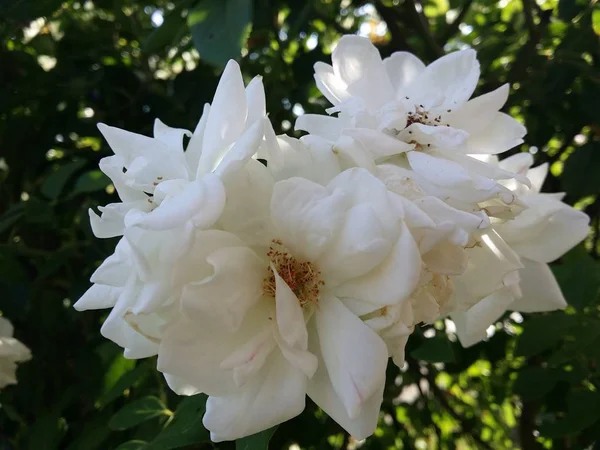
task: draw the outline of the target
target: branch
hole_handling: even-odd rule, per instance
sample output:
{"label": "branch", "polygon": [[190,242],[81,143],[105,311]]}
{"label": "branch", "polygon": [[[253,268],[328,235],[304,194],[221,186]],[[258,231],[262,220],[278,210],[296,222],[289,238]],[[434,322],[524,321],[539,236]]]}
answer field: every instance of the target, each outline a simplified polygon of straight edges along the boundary
{"label": "branch", "polygon": [[539,42],[540,36],[539,32],[536,27],[533,15],[533,8],[534,8],[532,0],[522,0],[523,9],[525,17],[526,24],[529,31],[530,37],[535,43]]}
{"label": "branch", "polygon": [[448,27],[441,37],[441,41],[444,45],[456,34],[458,30],[460,25],[464,19],[470,8],[474,0],[466,0],[463,5],[459,13],[455,19]]}
{"label": "branch", "polygon": [[431,32],[428,20],[424,14],[422,5],[419,0],[409,0],[405,3],[409,6],[408,11],[412,17],[414,22],[416,25],[418,30],[421,34],[430,53],[436,58],[443,56],[445,53],[442,47],[438,43]]}
{"label": "branch", "polygon": [[536,427],[535,420],[537,413],[537,406],[527,402],[523,402],[522,412],[519,421],[519,437],[522,450],[536,450],[541,448],[540,444],[536,440],[533,431]]}

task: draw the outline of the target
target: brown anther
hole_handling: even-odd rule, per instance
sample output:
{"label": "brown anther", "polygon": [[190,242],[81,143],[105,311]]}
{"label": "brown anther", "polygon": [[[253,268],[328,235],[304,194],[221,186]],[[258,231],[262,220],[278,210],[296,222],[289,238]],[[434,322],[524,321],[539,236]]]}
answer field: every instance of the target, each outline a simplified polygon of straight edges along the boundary
{"label": "brown anther", "polygon": [[325,285],[324,281],[320,277],[320,272],[311,262],[299,260],[289,253],[283,244],[281,240],[273,239],[267,255],[272,265],[267,268],[268,273],[263,282],[263,294],[269,297],[275,298],[276,294],[276,279],[273,268],[294,293],[302,307],[311,304],[317,303],[319,300],[320,291],[319,287]]}

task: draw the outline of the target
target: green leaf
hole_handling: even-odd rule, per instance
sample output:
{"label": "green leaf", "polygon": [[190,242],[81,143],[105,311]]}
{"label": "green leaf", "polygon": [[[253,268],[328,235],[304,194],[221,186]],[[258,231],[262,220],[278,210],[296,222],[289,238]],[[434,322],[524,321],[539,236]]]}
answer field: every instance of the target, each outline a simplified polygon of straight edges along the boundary
{"label": "green leaf", "polygon": [[600,418],[600,395],[598,392],[584,391],[573,391],[569,393],[567,400],[567,414],[564,418],[554,422],[545,422],[539,429],[541,436],[552,438],[575,434],[595,424]]}
{"label": "green leaf", "polygon": [[120,348],[116,346],[111,342],[99,348],[97,353],[101,354],[104,350],[104,355],[111,355],[106,362],[107,366],[104,376],[104,381],[105,391],[113,387],[122,376],[136,367],[136,360],[128,359],[124,357]]}
{"label": "green leaf", "polygon": [[176,3],[176,7],[172,11],[165,13],[163,23],[149,34],[142,46],[142,50],[147,53],[157,53],[165,49],[166,47],[174,44],[182,34],[186,33],[185,20],[182,14],[183,9],[191,2],[189,0]]}
{"label": "green leaf", "polygon": [[106,447],[104,443],[112,432],[107,426],[107,420],[108,418],[106,414],[96,414],[93,420],[85,420],[85,425],[77,437],[66,450],[88,450],[105,449]]}
{"label": "green leaf", "polygon": [[207,396],[203,394],[199,394],[194,396],[184,398],[180,403],[177,408],[172,419],[165,428],[144,450],[168,450],[186,446],[209,440],[210,438],[208,431],[203,427],[202,420],[205,410]]}
{"label": "green leaf", "polygon": [[67,430],[65,420],[61,419],[60,415],[51,413],[52,414],[42,415],[34,424],[34,425],[28,428],[28,445],[26,448],[29,450],[58,450],[62,439]]}
{"label": "green leaf", "polygon": [[277,426],[269,429],[241,439],[236,440],[236,450],[267,450],[269,442],[276,430]]}
{"label": "green leaf", "polygon": [[564,333],[577,324],[577,317],[567,315],[563,312],[558,312],[547,315],[534,317],[525,321],[524,326],[524,331],[519,337],[517,342],[516,353],[519,356],[531,357],[540,353],[557,345],[562,338]]}
{"label": "green leaf", "polygon": [[600,152],[593,142],[590,142],[585,145],[577,149],[569,156],[564,165],[564,169],[562,175],[563,186],[570,196],[578,198],[588,195],[596,195],[600,190]]}
{"label": "green leaf", "polygon": [[144,448],[147,443],[146,441],[138,440],[132,440],[124,443],[120,445],[115,449],[118,450],[140,450],[144,449]]}
{"label": "green leaf", "polygon": [[144,364],[140,364],[134,369],[126,373],[119,378],[113,386],[109,388],[99,400],[101,405],[105,406],[121,396],[125,390],[129,388],[147,375],[150,367]]}
{"label": "green leaf", "polygon": [[425,340],[423,344],[414,350],[411,354],[412,357],[419,360],[435,363],[449,363],[455,361],[455,353],[451,343],[446,336],[441,337],[435,337]]}
{"label": "green leaf", "polygon": [[0,233],[4,232],[9,228],[23,216],[24,210],[23,203],[19,203],[11,206],[0,218]]}
{"label": "green leaf", "polygon": [[48,176],[41,187],[41,192],[50,199],[54,200],[58,198],[65,185],[74,174],[84,166],[86,162],[82,160],[75,161],[60,165],[57,169]]}
{"label": "green leaf", "polygon": [[77,180],[72,194],[88,193],[103,190],[112,182],[104,173],[99,170],[92,170],[81,175]]}
{"label": "green leaf", "polygon": [[587,348],[591,347],[591,350],[595,349],[600,335],[600,321],[585,317],[579,322],[577,326],[572,328],[565,337],[567,340],[561,349],[552,355],[548,360],[548,364],[553,365],[559,365],[578,357],[587,356]]}
{"label": "green leaf", "polygon": [[588,305],[593,303],[597,300],[600,288],[600,264],[589,255],[581,245],[563,256],[561,265],[553,265],[552,269],[568,303],[579,310]]}
{"label": "green leaf", "polygon": [[554,370],[549,370],[539,367],[527,367],[518,372],[518,377],[513,386],[514,393],[520,396],[525,401],[537,400],[542,398],[552,390],[559,380],[559,374]]}
{"label": "green leaf", "polygon": [[108,424],[111,429],[116,430],[123,430],[131,428],[143,422],[162,415],[165,415],[168,411],[165,405],[159,398],[152,396],[146,396],[130,403],[113,415],[110,419]]}
{"label": "green leaf", "polygon": [[253,11],[252,0],[201,0],[189,13],[187,21],[192,35],[193,42],[203,60],[218,67],[224,67],[229,59],[235,59],[239,57],[248,35],[251,24]]}
{"label": "green leaf", "polygon": [[575,18],[578,14],[584,10],[586,5],[586,2],[575,0],[559,0],[558,5],[558,14],[560,19],[564,21],[570,21]]}

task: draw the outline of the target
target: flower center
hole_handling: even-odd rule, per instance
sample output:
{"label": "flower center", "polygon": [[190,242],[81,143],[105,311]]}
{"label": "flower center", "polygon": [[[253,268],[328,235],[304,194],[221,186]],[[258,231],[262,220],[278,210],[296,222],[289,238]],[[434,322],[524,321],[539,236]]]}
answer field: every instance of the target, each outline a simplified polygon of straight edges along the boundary
{"label": "flower center", "polygon": [[[430,126],[449,126],[449,124],[442,122],[442,115],[434,116],[424,109],[423,105],[415,105],[415,109],[414,112],[409,112],[407,119],[407,127],[415,123],[418,123]],[[451,110],[447,110],[447,112],[451,112]]]}
{"label": "flower center", "polygon": [[[279,239],[273,239],[267,255],[272,265],[279,275],[294,293],[302,307],[319,302],[320,290],[325,283],[321,278],[321,273],[311,262],[299,260],[289,253],[287,249]],[[263,281],[263,291],[265,295],[274,298],[276,294],[276,280],[272,268],[268,267],[268,274]]]}

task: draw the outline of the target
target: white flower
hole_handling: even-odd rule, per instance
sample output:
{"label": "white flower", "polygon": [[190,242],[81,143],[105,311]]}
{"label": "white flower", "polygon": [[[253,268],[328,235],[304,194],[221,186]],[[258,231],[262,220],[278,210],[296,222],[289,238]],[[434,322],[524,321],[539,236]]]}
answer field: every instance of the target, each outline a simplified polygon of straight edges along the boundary
{"label": "white flower", "polygon": [[143,358],[157,354],[163,325],[178,316],[179,297],[183,285],[195,276],[194,269],[189,258],[185,259],[187,250],[194,240],[191,227],[187,227],[184,237],[179,230],[161,231],[151,231],[133,227],[125,230],[125,235],[118,244],[113,255],[107,258],[91,277],[93,285],[73,306],[78,310],[113,308],[100,330],[103,335],[124,348],[124,355],[129,358]]}
{"label": "white flower", "polygon": [[[102,334],[124,348],[126,358],[142,358],[156,354],[163,327],[179,316],[179,301],[182,285],[188,282],[187,274],[194,270],[189,253],[198,229],[211,228],[218,223],[240,229],[244,225],[230,219],[233,211],[244,207],[247,212],[246,223],[252,219],[252,210],[260,212],[259,204],[264,191],[247,190],[247,180],[264,177],[266,170],[253,158],[263,141],[265,129],[270,130],[271,126],[266,118],[264,91],[260,77],[256,77],[245,89],[239,66],[232,60],[224,70],[211,106],[205,105],[204,112],[193,134],[185,130],[169,128],[157,119],[154,128],[154,139],[103,125],[98,126],[116,154],[101,160],[101,170],[111,177],[122,202],[101,207],[101,218],[90,210],[92,229],[98,238],[124,235],[112,256],[105,261],[92,276],[93,285],[74,306],[79,310],[113,308],[102,328]],[[261,201],[268,206],[270,187],[267,179],[267,196]],[[190,137],[186,151],[183,146],[184,135]]]}
{"label": "white flower", "polygon": [[[549,169],[547,163],[532,169],[533,159],[530,154],[522,153],[507,158],[499,163],[503,169],[527,175],[531,182],[531,189],[513,181],[507,184],[515,193],[527,208],[514,219],[494,225],[494,229],[498,234],[517,254],[523,267],[516,272],[506,274],[503,287],[489,296],[465,313],[451,316],[456,323],[458,337],[465,346],[471,345],[485,338],[485,329],[500,318],[506,310],[525,312],[542,312],[565,308],[567,304],[558,285],[547,263],[554,261],[583,240],[589,233],[589,216],[562,202],[563,194],[548,194],[539,192]],[[492,163],[498,163],[494,158],[489,158]],[[472,279],[466,284],[472,286]]]}
{"label": "white flower", "polygon": [[0,317],[0,389],[8,385],[17,383],[16,375],[17,363],[26,361],[31,359],[31,352],[25,345],[13,337],[14,329],[10,321],[4,317]]}
{"label": "white flower", "polygon": [[182,298],[183,317],[166,330],[160,344],[159,369],[210,395],[204,422],[214,441],[233,439],[260,431],[295,416],[303,410],[306,394],[355,437],[364,438],[374,431],[382,398],[388,354],[386,346],[379,336],[356,315],[407,300],[419,281],[421,262],[418,247],[404,221],[402,205],[392,200],[386,186],[363,169],[350,169],[337,176],[325,186],[300,178],[292,178],[275,183],[270,208],[271,247],[248,244],[230,233],[216,230],[198,233],[204,243],[193,250],[205,263],[197,262],[198,280],[184,287]]}
{"label": "white flower", "polygon": [[332,66],[321,63],[315,64],[317,86],[334,105],[329,112],[339,112],[338,118],[308,114],[298,118],[296,128],[320,137],[333,144],[333,149],[346,164],[362,166],[372,170],[374,164],[387,160],[415,172],[410,176],[426,192],[465,210],[478,210],[477,203],[497,197],[505,204],[513,204],[514,195],[495,180],[513,178],[514,174],[470,157],[472,153],[494,154],[503,152],[521,143],[526,129],[506,114],[498,112],[505,102],[508,94],[508,86],[504,85],[495,91],[469,101],[479,79],[479,67],[474,50],[465,50],[444,56],[427,67],[411,53],[399,52],[382,61],[377,50],[368,39],[355,36],[343,36],[332,55]]}
{"label": "white flower", "polygon": [[[225,204],[225,193],[221,177],[240,169],[251,156],[255,154],[263,139],[264,129],[268,122],[266,118],[264,91],[260,77],[256,77],[245,89],[239,66],[234,61],[230,61],[223,72],[212,105],[206,104],[202,117],[193,134],[186,130],[171,128],[156,120],[154,127],[154,139],[102,124],[98,127],[116,155],[102,159],[100,167],[112,180],[122,202],[101,207],[102,217],[90,210],[90,217],[94,233],[99,237],[109,237],[122,235],[126,227],[136,226],[151,230],[164,230],[180,227],[190,220],[196,227],[211,227],[219,217]],[[191,137],[185,151],[183,145],[184,136]]]}

